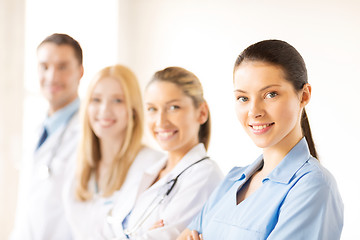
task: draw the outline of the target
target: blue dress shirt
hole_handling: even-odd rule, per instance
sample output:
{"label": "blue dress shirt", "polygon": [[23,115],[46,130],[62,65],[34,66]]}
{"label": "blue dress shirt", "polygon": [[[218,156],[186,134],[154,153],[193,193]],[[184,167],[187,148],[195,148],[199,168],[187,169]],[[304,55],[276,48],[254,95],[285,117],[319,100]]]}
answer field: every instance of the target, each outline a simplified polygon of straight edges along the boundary
{"label": "blue dress shirt", "polygon": [[229,240],[242,239],[246,240],[259,239],[273,239],[277,240],[288,239],[295,240],[299,239],[334,240],[340,239],[343,223],[343,204],[333,176],[314,158],[310,154],[306,140],[303,138],[285,157],[280,163],[267,177],[262,180],[263,185],[247,198],[237,205],[237,192],[242,186],[263,164],[263,156],[259,157],[254,163],[246,167],[236,167],[231,170],[222,183],[213,193],[198,216],[194,218],[188,228],[202,233],[205,240],[215,240],[224,239]]}
{"label": "blue dress shirt", "polygon": [[62,126],[67,124],[68,122],[71,118],[78,110],[80,105],[80,101],[78,97],[75,100],[63,108],[57,111],[51,116],[46,118],[43,124],[47,131],[48,135],[49,136]]}

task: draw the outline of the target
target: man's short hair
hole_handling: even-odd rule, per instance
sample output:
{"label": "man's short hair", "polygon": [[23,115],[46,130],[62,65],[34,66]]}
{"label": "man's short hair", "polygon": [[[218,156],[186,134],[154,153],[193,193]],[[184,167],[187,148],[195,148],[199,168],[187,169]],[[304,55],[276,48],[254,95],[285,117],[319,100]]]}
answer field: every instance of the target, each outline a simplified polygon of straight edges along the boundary
{"label": "man's short hair", "polygon": [[38,49],[45,43],[53,43],[57,45],[68,45],[74,49],[75,56],[80,64],[82,65],[83,63],[83,58],[82,49],[80,45],[76,40],[69,36],[70,35],[64,34],[55,33],[47,37],[39,44]]}

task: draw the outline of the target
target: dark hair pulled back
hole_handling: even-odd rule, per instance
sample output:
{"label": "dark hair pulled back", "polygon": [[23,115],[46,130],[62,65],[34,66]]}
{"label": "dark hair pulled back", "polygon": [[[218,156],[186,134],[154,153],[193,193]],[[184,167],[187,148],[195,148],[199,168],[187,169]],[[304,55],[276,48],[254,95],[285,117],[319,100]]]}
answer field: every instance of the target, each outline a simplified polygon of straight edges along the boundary
{"label": "dark hair pulled back", "polygon": [[[238,57],[236,60],[234,68],[234,72],[241,63],[245,61],[249,62],[254,61],[264,62],[281,67],[285,75],[285,79],[291,83],[296,91],[300,91],[308,81],[307,71],[305,63],[299,52],[292,46],[285,41],[277,40],[265,40],[254,44],[245,49]],[[302,132],[306,139],[312,156],[318,158],[309,123],[305,109],[302,110],[301,123]]]}

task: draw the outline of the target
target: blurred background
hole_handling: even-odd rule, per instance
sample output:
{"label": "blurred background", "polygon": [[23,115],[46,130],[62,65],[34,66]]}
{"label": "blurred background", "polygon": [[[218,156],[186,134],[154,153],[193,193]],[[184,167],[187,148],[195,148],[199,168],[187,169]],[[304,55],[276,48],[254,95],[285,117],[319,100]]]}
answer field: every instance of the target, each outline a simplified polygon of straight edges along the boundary
{"label": "blurred background", "polygon": [[[360,102],[360,2],[356,0],[304,0],[300,1],[276,0],[80,0],[0,0],[0,239],[6,239],[12,227],[16,203],[18,168],[24,145],[34,137],[29,134],[32,127],[43,119],[47,106],[45,101],[40,94],[37,73],[36,46],[47,36],[53,33],[66,33],[78,40],[83,49],[85,73],[80,86],[80,96],[84,95],[88,82],[97,71],[108,65],[119,63],[129,66],[136,73],[143,89],[154,72],[169,66],[181,66],[195,73],[202,81],[206,98],[210,107],[213,127],[209,155],[216,160],[225,174],[235,165],[242,166],[251,163],[260,153],[243,131],[235,116],[232,83],[233,64],[238,54],[248,45],[264,39],[282,39],[293,45],[304,57],[308,69],[309,81],[313,88],[312,99],[307,109],[314,138],[322,164],[332,172],[336,179],[345,205],[345,222],[342,239],[360,239],[360,233],[357,229],[360,210],[360,189],[355,182],[360,170],[360,158],[357,150],[360,146],[359,106]],[[146,134],[145,142],[156,147]]]}

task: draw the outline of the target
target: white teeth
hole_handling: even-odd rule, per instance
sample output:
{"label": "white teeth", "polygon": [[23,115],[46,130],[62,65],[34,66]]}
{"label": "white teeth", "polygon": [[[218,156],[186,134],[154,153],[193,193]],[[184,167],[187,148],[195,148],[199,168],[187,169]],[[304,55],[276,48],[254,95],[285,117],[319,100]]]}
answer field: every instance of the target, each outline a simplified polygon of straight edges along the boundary
{"label": "white teeth", "polygon": [[106,127],[110,126],[115,122],[112,120],[99,120],[100,125],[104,127]]}
{"label": "white teeth", "polygon": [[165,138],[170,136],[173,135],[173,132],[162,132],[160,133],[159,131],[158,135],[161,137],[164,137]]}
{"label": "white teeth", "polygon": [[252,126],[253,128],[253,129],[257,130],[261,130],[271,125],[272,124],[267,124],[263,125]]}

